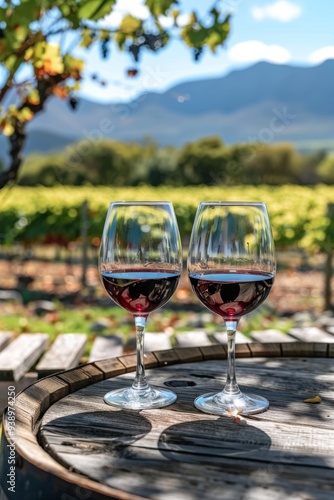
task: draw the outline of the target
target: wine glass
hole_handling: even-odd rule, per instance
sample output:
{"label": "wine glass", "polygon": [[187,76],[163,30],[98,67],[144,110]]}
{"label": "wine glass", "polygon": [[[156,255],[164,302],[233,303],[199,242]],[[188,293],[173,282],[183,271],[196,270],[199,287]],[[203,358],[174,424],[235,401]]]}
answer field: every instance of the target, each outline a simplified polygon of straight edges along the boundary
{"label": "wine glass", "polygon": [[104,401],[108,404],[130,409],[157,408],[169,405],[176,400],[176,395],[168,389],[150,387],[145,377],[144,354],[144,332],[148,315],[165,304],[172,296],[178,285],[182,269],[182,253],[180,236],[173,206],[170,202],[115,202],[110,204],[104,227],[100,250],[99,269],[103,285],[110,298],[117,304],[133,314],[136,331],[136,374],[131,388],[113,390],[104,396]]}
{"label": "wine glass", "polygon": [[265,204],[261,202],[203,202],[199,204],[194,222],[189,246],[188,271],[192,289],[202,303],[210,310],[223,318],[227,330],[228,362],[226,383],[222,392],[205,394],[198,397],[194,403],[197,408],[207,413],[230,416],[239,413],[246,415],[256,414],[266,410],[270,403],[263,397],[252,394],[243,394],[237,385],[235,363],[235,335],[240,318],[257,308],[268,296],[274,281],[276,269],[274,245],[269,218]]}

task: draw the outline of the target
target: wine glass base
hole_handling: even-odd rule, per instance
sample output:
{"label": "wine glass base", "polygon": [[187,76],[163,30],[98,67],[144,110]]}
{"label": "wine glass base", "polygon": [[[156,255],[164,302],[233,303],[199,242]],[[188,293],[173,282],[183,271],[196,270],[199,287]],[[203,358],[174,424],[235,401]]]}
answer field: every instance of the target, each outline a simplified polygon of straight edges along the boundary
{"label": "wine glass base", "polygon": [[194,402],[195,407],[206,413],[227,416],[233,416],[239,414],[243,416],[251,415],[263,412],[269,408],[269,404],[268,400],[260,396],[253,394],[239,394],[234,396],[230,396],[222,392],[218,393],[209,393],[199,396]]}
{"label": "wine glass base", "polygon": [[167,389],[161,388],[154,388],[150,387],[145,390],[136,390],[132,388],[120,389],[111,391],[104,396],[104,402],[110,405],[123,408],[137,410],[141,409],[158,408],[164,407],[170,405],[176,401],[177,397],[175,393]]}

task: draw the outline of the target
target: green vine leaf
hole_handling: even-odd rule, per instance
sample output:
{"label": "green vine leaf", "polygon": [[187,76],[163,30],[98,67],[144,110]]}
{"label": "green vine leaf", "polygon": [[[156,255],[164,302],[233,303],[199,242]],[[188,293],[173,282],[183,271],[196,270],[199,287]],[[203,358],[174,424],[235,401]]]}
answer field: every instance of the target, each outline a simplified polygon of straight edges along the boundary
{"label": "green vine leaf", "polygon": [[102,18],[106,15],[110,13],[115,3],[115,0],[86,0],[79,3],[78,15],[79,19],[83,19],[98,20]]}
{"label": "green vine leaf", "polygon": [[181,31],[181,35],[186,44],[190,47],[196,48],[205,46],[206,45],[210,48],[212,52],[215,52],[217,47],[223,44],[229,34],[230,28],[230,15],[227,16],[223,22],[219,22],[216,11],[214,13],[214,22],[212,26],[208,28],[204,27],[197,19],[195,12],[189,22]]}
{"label": "green vine leaf", "polygon": [[154,17],[157,17],[161,15],[166,15],[167,12],[173,4],[175,5],[179,4],[177,0],[146,0],[145,4],[148,8]]}

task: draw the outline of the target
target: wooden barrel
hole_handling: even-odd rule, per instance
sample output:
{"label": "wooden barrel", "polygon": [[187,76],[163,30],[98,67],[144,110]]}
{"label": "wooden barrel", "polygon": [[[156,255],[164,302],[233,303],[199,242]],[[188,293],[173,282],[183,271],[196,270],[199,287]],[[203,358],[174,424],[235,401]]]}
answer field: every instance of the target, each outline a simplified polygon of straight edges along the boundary
{"label": "wooden barrel", "polygon": [[[269,399],[271,406],[267,412],[240,420],[203,414],[193,406],[193,399],[200,394],[222,389],[226,364],[226,348],[221,345],[173,349],[145,354],[149,381],[154,385],[171,387],[178,395],[177,402],[167,408],[141,411],[120,410],[104,404],[103,395],[113,388],[130,385],[135,365],[135,355],[94,362],[37,381],[18,395],[14,404],[11,399],[3,420],[0,472],[1,499],[17,498],[26,500],[45,499],[49,500],[100,499],[137,500],[147,498],[158,500],[241,499],[291,498],[296,499],[312,498],[331,499],[334,487],[333,364],[334,344],[297,342],[282,344],[241,344],[236,346],[237,364],[238,380],[243,390],[249,388]],[[322,399],[320,404],[308,404],[303,401],[320,393]]]}

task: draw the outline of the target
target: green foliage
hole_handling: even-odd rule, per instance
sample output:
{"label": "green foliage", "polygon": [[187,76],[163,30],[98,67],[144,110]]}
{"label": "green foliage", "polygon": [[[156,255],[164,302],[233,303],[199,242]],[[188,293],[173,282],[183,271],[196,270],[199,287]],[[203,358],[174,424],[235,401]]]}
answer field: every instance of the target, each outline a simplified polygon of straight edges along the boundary
{"label": "green foliage", "polygon": [[109,14],[112,8],[116,2],[116,0],[83,0],[80,2],[80,6],[78,10],[78,18],[81,19],[99,20],[106,15]]}
{"label": "green foliage", "polygon": [[334,184],[334,153],[327,155],[319,164],[316,170],[317,174],[322,182],[323,182],[327,184]]}
{"label": "green foliage", "polygon": [[73,185],[95,185],[132,186],[144,184],[155,186],[166,184],[176,186],[196,185],[229,186],[238,184],[253,185],[267,184],[278,185],[291,183],[308,185],[324,182],[331,184],[334,180],[330,175],[332,162],[332,156],[327,157],[322,154],[301,155],[290,144],[246,144],[226,146],[219,137],[207,137],[187,144],[179,149],[172,147],[160,147],[149,139],[142,144],[105,140],[94,141],[86,139],[68,147],[61,152],[42,155],[31,155],[26,158],[19,177],[19,184],[27,186],[41,185],[50,186],[58,184]]}
{"label": "green foliage", "polygon": [[185,242],[189,237],[197,206],[200,201],[223,199],[227,201],[237,200],[244,201],[263,201],[267,204],[271,220],[275,242],[278,249],[291,248],[304,248],[310,251],[326,250],[328,243],[328,233],[331,222],[328,212],[328,205],[334,198],[334,187],[321,185],[306,187],[289,185],[283,186],[231,186],[224,190],[222,186],[202,187],[196,186],[184,188],[166,186],[155,188],[142,186],[129,188],[113,187],[79,187],[62,186],[50,188],[33,188],[13,187],[1,207],[1,231],[3,238],[2,243],[9,244],[20,242],[25,244],[44,243],[66,244],[80,238],[81,207],[86,198],[89,202],[89,214],[88,229],[91,240],[95,241],[101,236],[108,205],[112,200],[169,200],[173,202],[181,233]]}
{"label": "green foliage", "polygon": [[178,0],[145,0],[145,4],[149,9],[152,14],[156,17],[160,16],[161,15],[166,15],[173,4],[175,5],[178,4]]}
{"label": "green foliage", "polygon": [[225,177],[226,168],[230,158],[229,148],[225,147],[219,137],[210,137],[201,139],[195,142],[186,144],[181,150],[178,161],[178,167],[183,185],[196,185],[201,184],[214,185],[226,180]]}
{"label": "green foliage", "polygon": [[[42,109],[47,99],[52,95],[64,98],[68,97],[78,90],[84,69],[84,60],[76,59],[62,48],[55,37],[67,32],[78,32],[81,47],[87,49],[96,44],[100,44],[102,57],[107,57],[110,51],[110,45],[114,40],[120,50],[127,50],[138,61],[140,51],[145,48],[154,51],[158,50],[170,41],[168,30],[162,28],[159,22],[159,16],[170,16],[173,21],[171,29],[189,46],[202,49],[207,46],[213,51],[225,41],[229,31],[229,19],[220,20],[220,13],[216,8],[211,10],[212,24],[208,27],[202,25],[192,15],[186,27],[182,29],[177,26],[178,12],[172,9],[181,2],[170,0],[147,0],[146,5],[149,11],[148,19],[143,20],[126,13],[116,30],[108,30],[95,23],[113,11],[116,0],[46,0],[41,3],[39,0],[19,0],[14,3],[10,0],[4,0],[0,5],[0,67],[5,70],[7,80],[0,92],[0,104],[9,89],[14,86],[17,74],[25,64],[32,69],[33,78],[20,83],[20,103],[16,106],[0,110],[0,131],[9,136],[20,129]],[[23,145],[19,143],[15,146],[19,149]],[[25,113],[20,112],[25,108]]]}
{"label": "green foliage", "polygon": [[223,44],[229,34],[230,26],[230,15],[226,16],[222,22],[220,19],[220,14],[215,7],[210,13],[213,19],[211,26],[207,27],[199,20],[195,12],[190,16],[189,23],[185,25],[181,33],[182,36],[187,45],[194,48],[202,47],[206,45],[210,48],[212,52],[215,52],[217,47]]}
{"label": "green foliage", "polygon": [[238,178],[239,182],[248,183],[256,185],[263,184],[277,185],[289,183],[290,182],[295,183],[299,182],[297,171],[300,159],[300,155],[295,150],[293,146],[289,144],[274,144],[270,145],[258,143],[237,146],[233,150],[232,156],[234,161],[241,166],[238,171]]}

